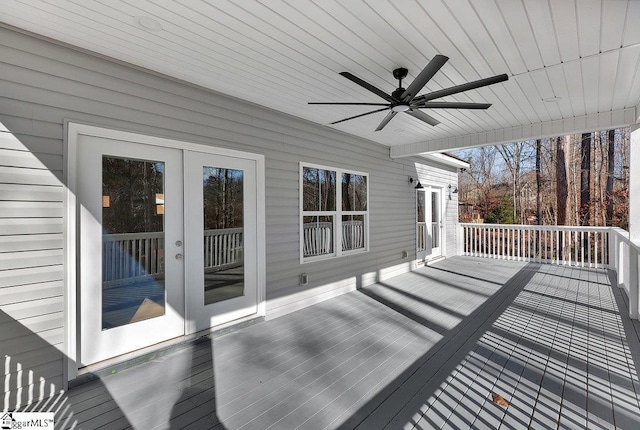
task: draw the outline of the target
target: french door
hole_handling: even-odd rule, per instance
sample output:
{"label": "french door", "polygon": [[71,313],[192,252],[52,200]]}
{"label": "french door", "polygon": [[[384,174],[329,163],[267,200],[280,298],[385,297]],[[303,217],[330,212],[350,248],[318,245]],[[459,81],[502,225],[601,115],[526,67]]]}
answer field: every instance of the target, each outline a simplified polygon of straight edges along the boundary
{"label": "french door", "polygon": [[428,215],[430,212],[430,217],[428,220],[430,227],[431,244],[430,242],[431,249],[430,256],[432,258],[437,257],[442,255],[442,230],[443,226],[442,213],[442,191],[438,188],[429,188],[429,194],[430,206],[428,209]]}
{"label": "french door", "polygon": [[424,187],[426,188],[416,190],[416,254],[418,260],[422,260],[436,257],[442,254],[441,242],[442,236],[442,209],[441,198],[442,194],[440,188]]}
{"label": "french door", "polygon": [[208,154],[190,151],[185,154],[186,178],[185,188],[187,195],[188,221],[186,225],[187,261],[187,332],[192,333],[225,323],[257,312],[256,247],[257,230],[256,205],[256,168],[254,160]]}
{"label": "french door", "polygon": [[77,156],[77,196],[79,212],[79,253],[80,313],[79,362],[88,365],[184,335],[216,326],[256,313],[258,308],[257,272],[257,245],[256,160],[113,139],[84,135],[78,137]]}

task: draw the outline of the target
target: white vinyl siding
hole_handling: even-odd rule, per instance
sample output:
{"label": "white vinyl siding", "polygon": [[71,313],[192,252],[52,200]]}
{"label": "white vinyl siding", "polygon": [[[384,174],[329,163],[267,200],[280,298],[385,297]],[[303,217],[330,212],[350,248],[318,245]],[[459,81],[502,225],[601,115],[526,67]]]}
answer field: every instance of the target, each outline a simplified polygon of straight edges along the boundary
{"label": "white vinyl siding", "polygon": [[[443,186],[456,183],[456,170],[419,157],[391,160],[388,147],[178,81],[49,42],[0,26],[0,131],[0,234],[0,349],[5,355],[5,409],[24,401],[29,391],[40,394],[42,383],[46,394],[64,387],[65,318],[64,293],[77,294],[76,286],[65,283],[64,209],[63,160],[66,120],[266,155],[266,318],[273,318],[410,269],[415,258],[415,193],[406,178],[419,177],[423,184]],[[304,266],[310,285],[299,287],[300,263],[299,162],[303,162],[368,172],[369,252],[355,252],[340,258],[328,259]],[[446,200],[446,253],[455,251],[456,194],[453,200]],[[18,365],[24,374],[32,371],[32,379],[18,377]]]}

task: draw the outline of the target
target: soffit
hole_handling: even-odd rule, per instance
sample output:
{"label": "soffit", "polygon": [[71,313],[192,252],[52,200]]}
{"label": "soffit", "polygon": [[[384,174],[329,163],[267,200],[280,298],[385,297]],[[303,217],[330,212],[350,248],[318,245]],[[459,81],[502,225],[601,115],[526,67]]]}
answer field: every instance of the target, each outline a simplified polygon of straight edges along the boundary
{"label": "soffit", "polygon": [[[381,132],[373,132],[386,113],[382,112],[331,126],[339,130],[396,148],[398,154],[420,153],[431,147],[440,150],[485,143],[496,135],[504,139],[532,137],[537,133],[520,132],[531,129],[571,131],[597,115],[596,126],[606,128],[617,122],[634,122],[640,95],[638,72],[640,53],[640,2],[619,0],[435,0],[423,1],[369,0],[211,1],[163,0],[75,1],[7,0],[2,3],[2,22],[133,64],[323,125],[373,109],[356,106],[309,106],[308,101],[342,101],[381,102],[379,98],[337,74],[345,70],[390,93],[397,85],[390,71],[398,67],[409,68],[405,88],[436,53],[451,58],[420,93],[428,92],[503,73],[510,75],[507,82],[443,98],[443,101],[489,102],[494,105],[486,111],[456,110],[426,110],[442,123],[433,127],[401,113]],[[136,25],[136,17],[151,17],[161,25],[161,31],[147,31]],[[622,119],[607,121],[608,116]]]}

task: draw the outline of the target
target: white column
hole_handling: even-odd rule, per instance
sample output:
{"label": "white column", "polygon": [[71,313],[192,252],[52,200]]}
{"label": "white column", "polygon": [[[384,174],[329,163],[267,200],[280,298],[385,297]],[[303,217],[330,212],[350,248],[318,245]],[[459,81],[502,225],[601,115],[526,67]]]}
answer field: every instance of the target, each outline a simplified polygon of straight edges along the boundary
{"label": "white column", "polygon": [[631,126],[629,179],[629,225],[630,239],[636,243],[640,243],[640,124]]}

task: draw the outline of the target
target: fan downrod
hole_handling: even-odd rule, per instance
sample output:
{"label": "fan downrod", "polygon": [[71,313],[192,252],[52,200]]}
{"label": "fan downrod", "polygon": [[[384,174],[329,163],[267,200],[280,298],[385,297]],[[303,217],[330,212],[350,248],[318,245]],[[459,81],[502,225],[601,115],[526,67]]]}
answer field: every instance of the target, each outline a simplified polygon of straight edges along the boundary
{"label": "fan downrod", "polygon": [[399,81],[398,87],[394,92],[393,90],[392,96],[396,99],[400,99],[405,90],[402,86],[402,80],[407,76],[408,72],[409,71],[405,68],[398,68],[394,70],[393,71],[393,77]]}

